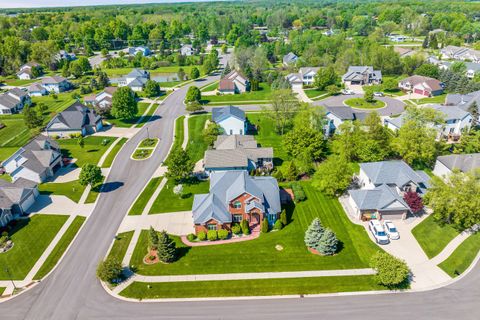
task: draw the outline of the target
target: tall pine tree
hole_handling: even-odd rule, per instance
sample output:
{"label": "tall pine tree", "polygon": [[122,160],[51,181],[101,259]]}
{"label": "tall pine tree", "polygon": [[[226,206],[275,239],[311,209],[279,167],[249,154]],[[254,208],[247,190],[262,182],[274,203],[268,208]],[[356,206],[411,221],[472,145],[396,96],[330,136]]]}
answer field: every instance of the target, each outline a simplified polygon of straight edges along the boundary
{"label": "tall pine tree", "polygon": [[155,229],[151,226],[149,231],[148,238],[149,244],[149,248],[152,250],[156,250],[158,246],[159,240],[158,234]]}
{"label": "tall pine tree", "polygon": [[338,243],[338,239],[337,239],[335,234],[331,229],[327,228],[326,228],[321,238],[320,239],[317,249],[320,254],[325,255],[332,255],[337,252]]}
{"label": "tall pine tree", "polygon": [[304,243],[305,241],[305,243],[308,248],[317,249],[318,246],[321,238],[325,230],[320,221],[318,218],[315,218],[310,225],[305,233]]}
{"label": "tall pine tree", "polygon": [[161,261],[167,263],[172,262],[175,260],[176,254],[176,246],[175,242],[171,239],[165,231],[162,231],[159,236],[158,241],[157,253],[160,260]]}

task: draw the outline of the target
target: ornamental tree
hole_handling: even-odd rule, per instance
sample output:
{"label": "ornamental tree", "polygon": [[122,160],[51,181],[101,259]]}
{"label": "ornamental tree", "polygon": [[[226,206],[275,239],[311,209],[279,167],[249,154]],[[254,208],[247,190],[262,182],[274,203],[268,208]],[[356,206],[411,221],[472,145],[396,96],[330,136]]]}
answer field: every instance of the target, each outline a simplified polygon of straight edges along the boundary
{"label": "ornamental tree", "polygon": [[199,103],[201,99],[201,93],[199,88],[195,86],[190,86],[192,87],[189,87],[185,98],[185,102],[188,103],[198,102]]}
{"label": "ornamental tree", "polygon": [[146,82],[144,91],[147,96],[151,98],[152,97],[156,97],[160,95],[160,86],[157,81],[151,80],[150,79]]}
{"label": "ornamental tree", "polygon": [[166,163],[168,167],[168,171],[166,174],[167,178],[175,180],[175,182],[179,182],[189,177],[194,167],[194,163],[191,161],[189,156],[187,152],[181,148],[174,148],[171,155]]}
{"label": "ornamental tree", "polygon": [[111,115],[116,118],[125,119],[131,119],[135,117],[138,112],[138,106],[137,102],[135,98],[135,93],[129,87],[125,86],[126,87],[121,87],[113,94],[112,101]]}
{"label": "ornamental tree", "polygon": [[411,191],[404,193],[404,199],[408,206],[409,206],[413,213],[419,213],[423,208],[424,207],[422,198],[416,193],[418,192]]}
{"label": "ornamental tree", "polygon": [[383,285],[389,288],[399,287],[406,283],[408,279],[410,272],[408,267],[406,263],[402,260],[396,258],[385,252],[378,252],[372,256],[370,263],[371,268],[378,272],[375,277],[379,284]]}
{"label": "ornamental tree", "polygon": [[198,68],[197,67],[193,67],[191,70],[190,74],[190,78],[192,79],[196,79],[199,78],[200,74],[200,72]]}
{"label": "ornamental tree", "polygon": [[321,223],[321,222],[319,218],[315,218],[312,222],[308,228],[305,233],[304,241],[307,247],[310,248],[317,250],[318,247],[323,234],[325,230]]}
{"label": "ornamental tree", "polygon": [[102,181],[103,177],[101,170],[101,168],[96,165],[86,163],[88,164],[84,164],[81,170],[79,177],[79,183],[84,186],[89,185],[93,187]]}
{"label": "ornamental tree", "polygon": [[175,260],[176,256],[176,244],[169,236],[166,232],[167,231],[162,231],[159,235],[158,240],[157,253],[160,261],[167,263],[173,262]]}

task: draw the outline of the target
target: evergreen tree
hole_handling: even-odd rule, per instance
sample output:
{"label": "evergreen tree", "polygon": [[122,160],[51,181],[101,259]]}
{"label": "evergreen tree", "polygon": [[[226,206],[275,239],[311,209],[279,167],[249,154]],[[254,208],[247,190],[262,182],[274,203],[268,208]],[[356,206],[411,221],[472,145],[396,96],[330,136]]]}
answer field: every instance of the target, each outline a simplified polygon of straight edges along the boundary
{"label": "evergreen tree", "polygon": [[243,219],[240,224],[241,229],[243,234],[245,235],[249,235],[250,234],[250,230],[248,221],[245,219]]}
{"label": "evergreen tree", "polygon": [[288,224],[288,220],[287,216],[286,211],[287,210],[283,209],[280,215],[280,221],[282,222],[283,226],[286,226]]}
{"label": "evergreen tree", "polygon": [[165,231],[162,231],[159,236],[158,238],[158,242],[157,253],[160,260],[160,261],[168,263],[174,261],[176,256],[176,246],[175,242],[171,239]]}
{"label": "evergreen tree", "polygon": [[268,219],[264,218],[262,221],[261,228],[261,232],[263,233],[267,233],[269,229]]}
{"label": "evergreen tree", "polygon": [[25,105],[22,112],[24,120],[25,123],[28,128],[31,129],[41,126],[43,122],[43,118],[42,114],[29,105]]}
{"label": "evergreen tree", "polygon": [[319,245],[320,241],[325,230],[320,221],[319,218],[315,218],[310,225],[305,233],[304,241],[306,245],[308,248],[317,249]]}
{"label": "evergreen tree", "polygon": [[322,255],[332,255],[337,252],[338,240],[335,234],[331,229],[327,228],[326,228],[321,238],[320,239],[317,249]]}
{"label": "evergreen tree", "polygon": [[151,226],[149,232],[148,236],[149,248],[153,250],[155,250],[158,248],[159,240],[158,234],[156,230]]}
{"label": "evergreen tree", "polygon": [[228,74],[232,71],[229,64],[228,65],[228,61],[222,73],[222,77]]}

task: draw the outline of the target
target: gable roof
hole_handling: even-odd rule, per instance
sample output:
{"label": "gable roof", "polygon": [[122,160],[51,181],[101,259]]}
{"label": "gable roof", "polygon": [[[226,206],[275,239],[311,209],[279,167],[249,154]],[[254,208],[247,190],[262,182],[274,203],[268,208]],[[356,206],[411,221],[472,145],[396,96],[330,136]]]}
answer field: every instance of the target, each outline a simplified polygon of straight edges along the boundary
{"label": "gable roof", "polygon": [[354,201],[360,210],[369,210],[388,211],[409,210],[408,206],[402,197],[393,188],[386,185],[381,185],[373,189],[367,189],[353,190],[349,191],[350,196]]}
{"label": "gable roof", "polygon": [[233,81],[229,79],[220,79],[218,89],[220,91],[234,91],[235,89],[235,85]]}
{"label": "gable roof", "polygon": [[290,63],[297,61],[298,57],[297,55],[292,52],[290,52],[284,56],[283,59],[283,63],[287,64]]}
{"label": "gable roof", "polygon": [[389,185],[393,184],[399,187],[401,187],[410,182],[413,182],[418,185],[421,184],[428,186],[429,180],[426,179],[426,176],[415,171],[403,161],[399,160],[394,160],[390,161],[385,161],[362,163],[360,165],[360,169],[364,172],[374,185],[378,185],[385,184]]}
{"label": "gable roof", "polygon": [[304,75],[308,73],[313,72],[315,74],[317,73],[320,68],[321,67],[302,67],[299,69],[299,73],[302,75]]}
{"label": "gable roof", "polygon": [[145,70],[136,68],[135,68],[129,73],[128,73],[126,77],[129,78],[148,78],[149,76],[149,72]]}
{"label": "gable roof", "polygon": [[28,92],[40,92],[46,90],[40,83],[37,82],[32,84],[28,87]]}
{"label": "gable roof", "polygon": [[11,109],[15,108],[20,102],[19,100],[10,95],[6,93],[0,95],[0,109],[2,108]]}
{"label": "gable roof", "polygon": [[18,204],[27,196],[29,195],[32,189],[36,188],[36,184],[23,178],[19,178],[13,183],[5,181],[0,179],[0,209],[10,209],[13,205]]}
{"label": "gable roof", "polygon": [[436,159],[444,165],[450,170],[457,169],[463,172],[468,172],[473,171],[480,168],[480,153],[474,153],[470,154],[459,154],[440,156]]}
{"label": "gable roof", "polygon": [[353,111],[352,107],[342,106],[326,106],[326,112],[327,116],[330,113],[334,115],[342,121],[349,120],[353,121],[354,120],[363,120],[368,116],[368,112],[363,112]]}
{"label": "gable roof", "polygon": [[363,80],[365,76],[366,76],[372,79],[381,79],[382,75],[380,70],[373,70],[373,66],[349,66],[349,67],[346,73],[342,76],[342,80],[345,81],[352,81]]}
{"label": "gable roof", "polygon": [[401,83],[405,84],[408,83],[413,87],[417,86],[418,85],[422,85],[427,88],[428,88],[432,91],[444,90],[443,89],[443,88],[440,81],[436,79],[428,77],[416,75],[413,75],[402,80]]}
{"label": "gable roof", "polygon": [[82,130],[82,128],[88,125],[94,125],[101,120],[100,116],[96,114],[95,110],[90,109],[78,101],[74,103],[62,112],[56,115],[47,125],[47,131],[56,123],[60,123],[64,124],[67,129],[72,130]]}
{"label": "gable roof", "polygon": [[434,109],[442,113],[445,117],[445,121],[452,120],[462,120],[468,116],[470,115],[470,113],[462,109],[457,106],[449,106],[437,105],[432,107]]}
{"label": "gable roof", "polygon": [[66,78],[59,76],[52,76],[50,77],[46,77],[42,78],[42,84],[46,85],[49,84],[58,84],[62,82],[67,80]]}
{"label": "gable roof", "polygon": [[229,106],[225,107],[222,107],[212,108],[212,120],[217,123],[222,121],[230,117],[238,118],[241,122],[246,120],[245,113],[244,111],[237,107],[233,106]]}

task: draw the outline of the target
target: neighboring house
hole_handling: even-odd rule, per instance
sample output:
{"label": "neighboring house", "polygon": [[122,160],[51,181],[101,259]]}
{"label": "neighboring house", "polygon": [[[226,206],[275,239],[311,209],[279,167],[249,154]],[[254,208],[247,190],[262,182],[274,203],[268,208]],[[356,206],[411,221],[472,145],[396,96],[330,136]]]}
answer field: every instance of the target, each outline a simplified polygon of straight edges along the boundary
{"label": "neighboring house", "polygon": [[228,135],[242,135],[246,134],[247,128],[247,123],[245,113],[244,111],[237,107],[231,106],[223,107],[212,108],[212,121],[219,125],[223,129],[223,134]]}
{"label": "neighboring house", "polygon": [[295,65],[297,62],[299,58],[297,55],[292,52],[290,52],[284,56],[283,57],[282,61],[284,66]]}
{"label": "neighboring house", "polygon": [[30,85],[27,90],[29,95],[32,96],[41,96],[48,95],[48,93],[49,93],[45,87],[44,87],[39,83],[34,83]]}
{"label": "neighboring house", "polygon": [[38,63],[34,62],[30,62],[26,64],[22,66],[21,65],[19,72],[17,73],[17,77],[22,80],[30,80],[36,78],[33,76],[32,69],[35,68],[40,68],[40,66]]}
{"label": "neighboring house", "polygon": [[6,92],[7,93],[0,94],[0,114],[11,114],[16,113],[21,111],[25,105],[30,105],[31,101],[30,96],[24,91],[18,88],[13,88]]}
{"label": "neighboring house", "polygon": [[474,171],[480,169],[480,153],[475,153],[471,154],[456,154],[441,156],[437,157],[437,158],[433,172],[436,176],[442,177],[446,177],[451,174],[454,170],[458,170],[465,173]]}
{"label": "neighboring house", "polygon": [[231,230],[232,224],[239,223],[243,220],[248,221],[251,229],[258,230],[263,220],[267,219],[270,225],[273,225],[277,219],[281,210],[280,195],[280,191],[276,179],[272,177],[251,177],[246,170],[241,170],[237,171],[216,171],[211,174],[210,179],[210,189],[208,194],[196,194],[194,197],[192,212],[196,234],[201,231],[226,229]]}
{"label": "neighboring house", "polygon": [[21,216],[33,205],[39,193],[37,187],[36,183],[19,177],[15,182],[11,183],[0,179],[0,227],[6,226],[10,221],[18,219]]}
{"label": "neighboring house", "polygon": [[444,89],[443,85],[439,80],[432,78],[418,75],[414,75],[406,78],[400,81],[398,85],[401,90],[418,94],[429,97],[435,96],[443,94]]}
{"label": "neighboring house", "polygon": [[66,78],[59,76],[53,76],[51,77],[46,77],[42,79],[42,86],[49,92],[53,92],[58,93],[66,91],[70,89],[71,88],[71,84]]}
{"label": "neighboring house", "polygon": [[98,107],[102,109],[107,109],[111,107],[112,105],[112,101],[113,95],[119,87],[105,87],[103,91],[97,94],[95,94],[89,95],[84,97],[84,103],[90,105]]}
{"label": "neighboring house", "polygon": [[193,46],[190,44],[183,44],[180,50],[181,55],[186,56],[190,56],[194,55],[195,52]]}
{"label": "neighboring house", "polygon": [[431,56],[431,57],[428,58],[428,62],[437,65],[440,69],[445,70],[450,69],[451,65],[455,62],[462,62],[465,66],[466,67],[465,76],[470,79],[473,79],[480,71],[480,63],[471,62],[465,61],[443,61]]}
{"label": "neighboring house", "polygon": [[347,85],[363,85],[378,84],[382,82],[382,75],[380,70],[375,70],[370,66],[350,66],[347,71],[342,77],[342,81]]}
{"label": "neighboring house", "polygon": [[[460,138],[464,131],[468,131],[470,129],[472,121],[472,117],[470,113],[456,106],[445,106],[438,105],[431,107],[434,109],[442,113],[446,121],[441,125],[435,126],[438,132],[437,139],[441,139],[444,138],[450,141],[456,141]],[[398,117],[394,118],[386,117],[383,124],[393,131],[399,130],[404,124],[404,113]]]}
{"label": "neighboring house", "polygon": [[250,83],[248,79],[239,72],[234,70],[220,79],[218,91],[223,94],[229,94],[244,93],[250,90]]}
{"label": "neighboring house", "polygon": [[464,95],[460,94],[447,94],[446,101],[445,99],[445,104],[449,106],[456,106],[465,111],[470,112],[470,110],[473,104],[476,103],[477,112],[479,113],[479,117],[476,121],[480,121],[480,91],[476,91]]}
{"label": "neighboring house", "polygon": [[144,46],[140,46],[136,47],[129,47],[128,50],[128,54],[132,56],[136,56],[139,52],[140,53],[144,56],[149,56],[151,53],[150,49],[148,47]]}
{"label": "neighboring house", "polygon": [[408,37],[404,35],[394,34],[390,34],[388,37],[390,41],[395,42],[403,42],[407,40],[408,38]]}
{"label": "neighboring house", "polygon": [[355,111],[351,108],[346,106],[331,106],[329,107],[325,107],[326,111],[326,116],[327,122],[325,126],[324,133],[327,136],[332,136],[338,129],[340,125],[346,121],[353,121],[357,120],[361,121],[365,119],[368,115],[368,113]]}
{"label": "neighboring house", "polygon": [[53,176],[55,170],[62,166],[62,155],[59,146],[57,142],[45,136],[40,135],[18,150],[6,160],[2,164],[6,171],[12,178],[14,182],[18,179],[23,178],[38,183],[42,183],[48,178]]}
{"label": "neighboring house", "polygon": [[410,191],[416,192],[420,195],[424,194],[429,185],[430,178],[424,171],[415,171],[403,161],[396,160],[394,161],[387,161],[364,163],[360,163],[360,172],[357,178],[360,189],[349,191],[349,202],[355,212],[357,219],[405,219],[410,210],[407,204],[403,199],[404,193]]}
{"label": "neighboring house", "polygon": [[129,74],[124,77],[119,79],[118,84],[119,87],[127,86],[129,87],[134,91],[142,91],[144,88],[146,83],[150,78],[150,74],[148,71],[140,69],[134,68]]}
{"label": "neighboring house", "polygon": [[64,50],[60,50],[58,54],[55,56],[56,60],[66,60],[71,61],[76,59],[76,55],[73,53],[69,53]]}
{"label": "neighboring house", "polygon": [[480,63],[480,51],[475,50],[464,47],[452,46],[448,46],[440,50],[441,55],[442,59],[447,59],[460,60],[464,61],[466,60],[471,61],[475,63]]}
{"label": "neighboring house", "polygon": [[405,58],[403,57],[411,56],[416,53],[415,51],[409,48],[405,48],[396,46],[393,48],[394,52],[398,53],[400,56],[400,58]]}
{"label": "neighboring house", "polygon": [[234,135],[222,135],[218,136],[212,150],[206,150],[204,158],[204,167],[207,172],[231,170],[247,170],[264,169],[269,170],[273,169],[273,148],[260,148],[252,135]]}
{"label": "neighboring house", "polygon": [[102,121],[100,116],[96,114],[95,110],[87,107],[77,101],[62,112],[56,115],[47,125],[45,130],[47,135],[49,136],[68,137],[73,134],[80,134],[83,136],[96,132],[102,129]]}
{"label": "neighboring house", "polygon": [[289,82],[293,90],[294,89],[298,89],[303,88],[304,85],[309,85],[307,86],[313,85],[315,76],[320,68],[318,67],[301,67],[298,73],[292,73],[286,76],[286,78]]}

